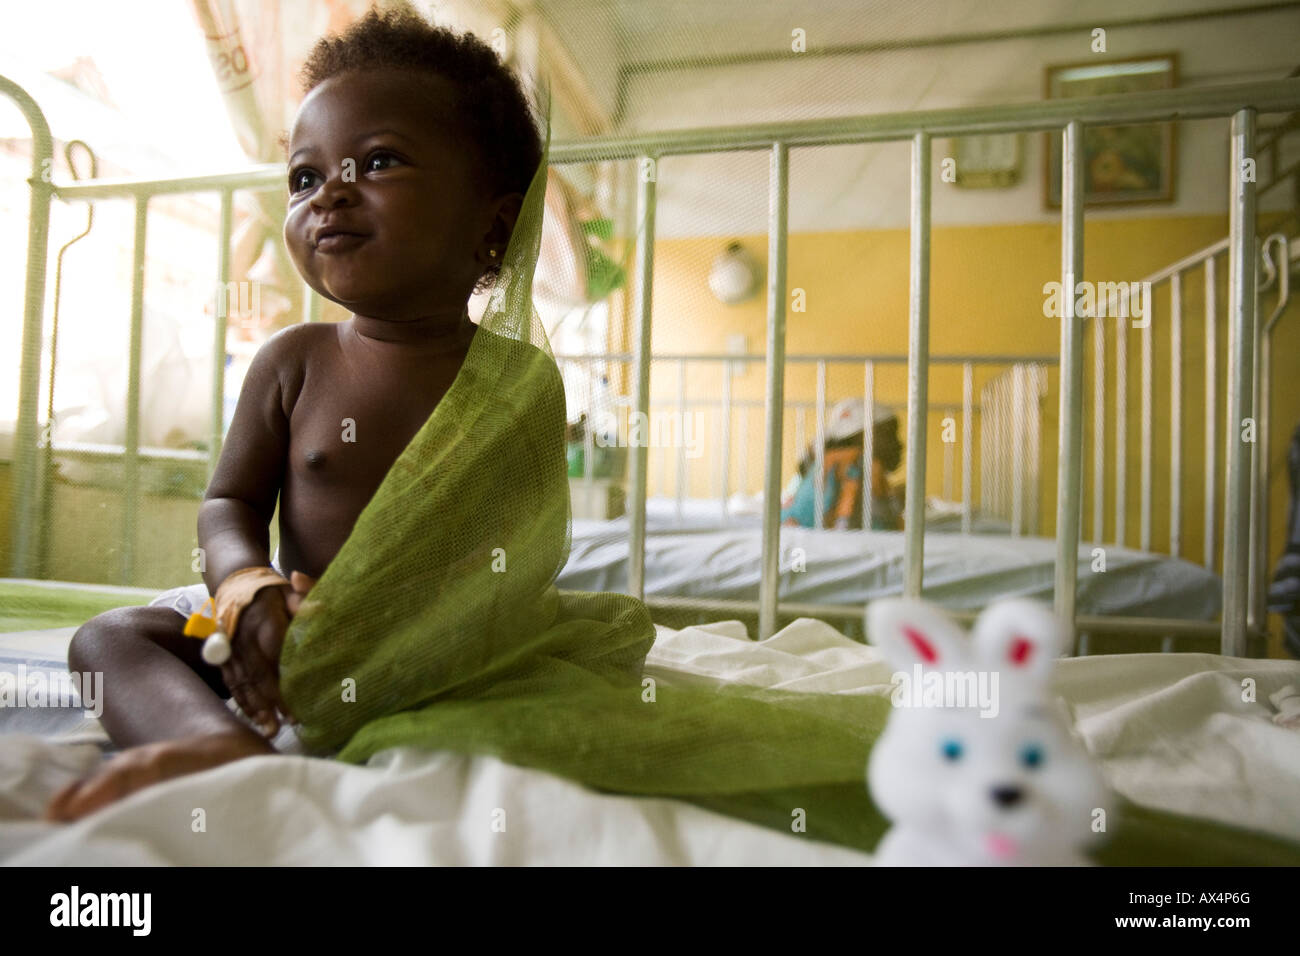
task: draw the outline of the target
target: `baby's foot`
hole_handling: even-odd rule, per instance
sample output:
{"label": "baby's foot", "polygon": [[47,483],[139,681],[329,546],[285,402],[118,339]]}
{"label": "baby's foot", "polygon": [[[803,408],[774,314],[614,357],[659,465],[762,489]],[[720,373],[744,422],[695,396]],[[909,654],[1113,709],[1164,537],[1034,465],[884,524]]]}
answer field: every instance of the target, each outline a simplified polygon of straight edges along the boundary
{"label": "baby's foot", "polygon": [[230,732],[184,738],[130,748],[110,759],[96,772],[65,787],[56,794],[47,806],[44,818],[49,821],[64,822],[79,819],[106,805],[154,783],[203,770],[246,757],[276,753],[268,742],[246,732]]}

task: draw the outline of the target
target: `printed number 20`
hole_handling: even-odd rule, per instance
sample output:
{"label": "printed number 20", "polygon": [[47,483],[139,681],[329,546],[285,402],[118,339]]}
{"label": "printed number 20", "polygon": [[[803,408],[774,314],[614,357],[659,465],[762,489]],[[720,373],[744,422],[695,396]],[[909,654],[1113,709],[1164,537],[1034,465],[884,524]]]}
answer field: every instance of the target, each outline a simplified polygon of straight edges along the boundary
{"label": "printed number 20", "polygon": [[224,82],[231,74],[242,74],[247,72],[248,68],[247,56],[241,45],[235,47],[228,53],[221,53],[216,58],[217,79]]}

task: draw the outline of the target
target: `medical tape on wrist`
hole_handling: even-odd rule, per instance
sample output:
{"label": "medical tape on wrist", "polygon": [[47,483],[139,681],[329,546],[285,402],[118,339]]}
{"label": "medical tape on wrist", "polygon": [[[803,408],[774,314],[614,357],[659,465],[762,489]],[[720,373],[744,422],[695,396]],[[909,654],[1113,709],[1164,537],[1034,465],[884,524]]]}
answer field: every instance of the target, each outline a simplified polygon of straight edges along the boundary
{"label": "medical tape on wrist", "polygon": [[242,611],[253,601],[260,590],[269,586],[282,586],[290,584],[282,575],[268,567],[251,567],[236,571],[226,577],[218,588],[215,598],[210,597],[199,611],[189,616],[184,629],[184,635],[206,639],[203,657],[209,664],[219,665],[225,663],[229,656],[229,643],[235,634]]}

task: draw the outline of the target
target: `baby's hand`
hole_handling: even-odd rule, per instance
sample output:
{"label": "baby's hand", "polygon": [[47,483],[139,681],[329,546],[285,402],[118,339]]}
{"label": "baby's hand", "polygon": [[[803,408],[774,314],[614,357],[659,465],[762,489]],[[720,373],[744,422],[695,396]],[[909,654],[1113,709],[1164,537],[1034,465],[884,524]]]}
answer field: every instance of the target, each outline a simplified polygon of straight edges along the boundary
{"label": "baby's hand", "polygon": [[301,606],[303,600],[315,584],[317,579],[308,576],[298,571],[292,571],[290,579],[290,583],[293,593],[289,593],[286,599],[286,606],[290,616],[296,615]]}
{"label": "baby's hand", "polygon": [[300,597],[299,593],[286,587],[269,586],[259,590],[254,599],[240,615],[237,630],[231,641],[231,656],[222,669],[222,677],[242,711],[251,718],[260,733],[268,739],[279,731],[278,711],[288,714],[280,697],[279,686],[279,665],[280,653],[290,616],[287,600]]}

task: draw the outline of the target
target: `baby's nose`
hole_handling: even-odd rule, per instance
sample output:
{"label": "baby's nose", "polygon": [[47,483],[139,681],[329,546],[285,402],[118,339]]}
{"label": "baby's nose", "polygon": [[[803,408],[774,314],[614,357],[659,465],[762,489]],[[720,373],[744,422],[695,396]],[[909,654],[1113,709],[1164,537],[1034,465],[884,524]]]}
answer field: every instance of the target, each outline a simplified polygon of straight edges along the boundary
{"label": "baby's nose", "polygon": [[1016,786],[996,786],[991,789],[991,799],[1002,809],[1010,809],[1017,805],[1024,797],[1023,788]]}

